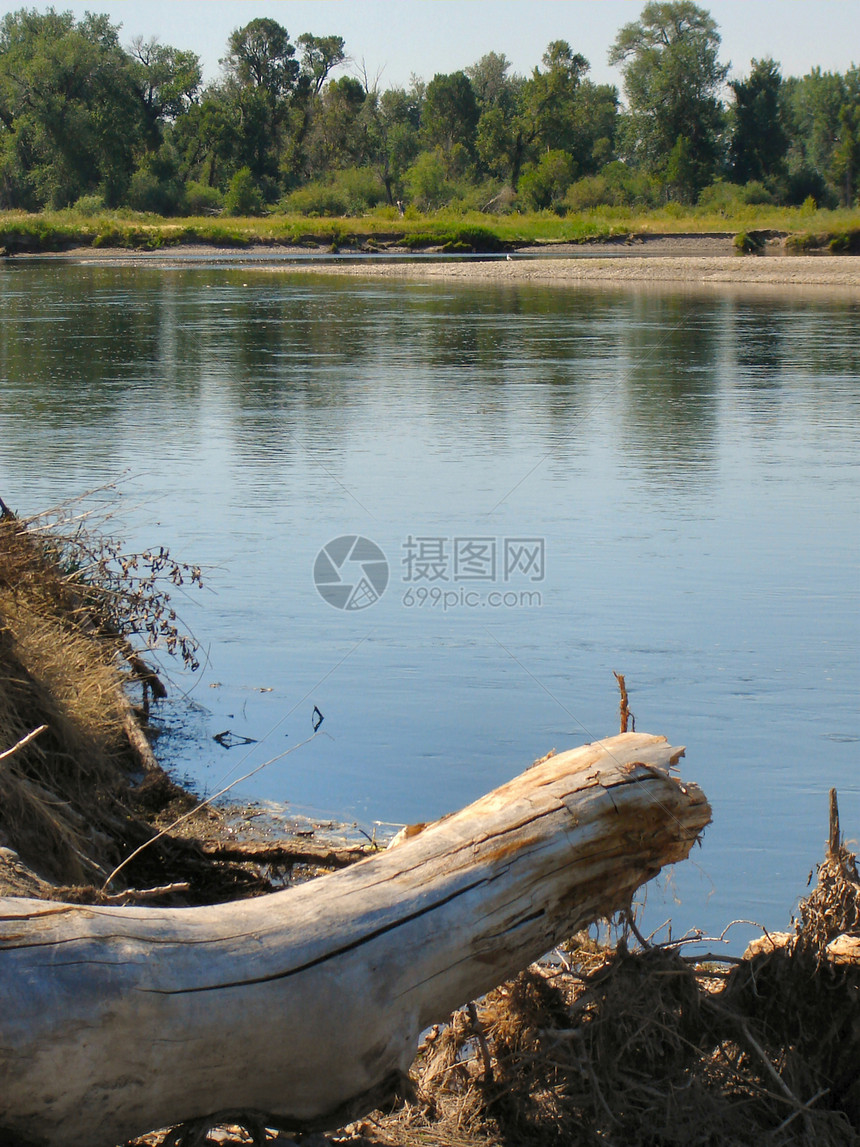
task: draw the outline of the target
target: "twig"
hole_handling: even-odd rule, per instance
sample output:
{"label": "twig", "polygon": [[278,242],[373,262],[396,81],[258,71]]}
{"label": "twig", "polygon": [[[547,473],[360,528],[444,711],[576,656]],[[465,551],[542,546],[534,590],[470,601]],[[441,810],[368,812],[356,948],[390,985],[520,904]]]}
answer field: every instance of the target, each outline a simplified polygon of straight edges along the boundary
{"label": "twig", "polygon": [[144,889],[128,889],[120,893],[110,894],[103,893],[100,902],[110,904],[124,904],[131,900],[138,902],[159,898],[173,893],[189,891],[190,886],[189,882],[176,882]]}
{"label": "twig", "polygon": [[255,775],[263,769],[289,755],[308,744],[319,735],[325,735],[318,731],[305,740],[259,765],[195,806],[188,812],[179,817],[164,829],[138,847],[109,874],[101,890],[104,892],[120,872],[127,865],[148,847],[168,834],[180,824],[225,794],[237,785]]}
{"label": "twig", "polygon": [[740,1021],[738,1025],[740,1030],[749,1046],[753,1049],[766,1071],[778,1086],[788,1100],[800,1108],[806,1107],[794,1094],[774,1066],[767,1054],[753,1036],[745,1022]]}
{"label": "twig", "polygon": [[47,724],[43,724],[32,731],[19,740],[14,746],[0,753],[0,762],[6,760],[25,747],[49,727]]}
{"label": "twig", "polygon": [[787,1117],[774,1131],[774,1136],[790,1124],[799,1115],[809,1112],[812,1105],[828,1093],[830,1088],[822,1088],[810,1099]]}
{"label": "twig", "polygon": [[628,730],[628,723],[632,724],[633,731],[635,731],[635,718],[629,709],[628,702],[628,694],[626,688],[625,679],[623,675],[613,671],[615,677],[619,687],[621,697],[619,709],[620,717],[620,732],[625,734]]}
{"label": "twig", "polygon": [[836,788],[830,788],[829,793],[829,839],[827,851],[827,860],[838,860],[840,849],[840,829],[837,793]]}
{"label": "twig", "polygon": [[494,1076],[491,1057],[484,1032],[480,1024],[475,1003],[471,1000],[467,1005],[467,1010],[473,1034],[477,1040],[481,1055],[484,1071],[484,1084],[493,1084]]}

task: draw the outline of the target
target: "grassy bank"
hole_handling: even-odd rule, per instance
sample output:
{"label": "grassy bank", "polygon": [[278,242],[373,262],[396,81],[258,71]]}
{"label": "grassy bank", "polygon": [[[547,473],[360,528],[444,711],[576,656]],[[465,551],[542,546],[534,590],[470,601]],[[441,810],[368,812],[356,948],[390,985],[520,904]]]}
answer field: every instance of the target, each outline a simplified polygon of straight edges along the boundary
{"label": "grassy bank", "polygon": [[395,209],[383,208],[362,217],[336,218],[275,214],[262,217],[210,217],[168,218],[122,210],[87,217],[71,209],[36,214],[0,212],[0,245],[9,253],[55,252],[77,247],[159,250],[189,243],[242,248],[260,244],[314,249],[440,249],[450,251],[496,251],[534,245],[603,241],[627,235],[777,232],[787,234],[789,249],[800,251],[830,250],[835,253],[856,253],[860,248],[860,210],[825,210],[744,205],[726,213],[669,204],[659,210],[603,207],[561,217],[551,212],[517,215],[456,214],[443,211],[424,216],[408,211],[402,218]]}

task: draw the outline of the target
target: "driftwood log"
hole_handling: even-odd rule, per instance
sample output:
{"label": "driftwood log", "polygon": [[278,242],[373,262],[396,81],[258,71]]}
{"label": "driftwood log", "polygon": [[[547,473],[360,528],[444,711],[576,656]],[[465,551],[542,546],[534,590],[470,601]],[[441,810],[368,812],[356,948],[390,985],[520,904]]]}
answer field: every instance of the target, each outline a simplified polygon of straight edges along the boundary
{"label": "driftwood log", "polygon": [[87,906],[0,898],[0,1142],[111,1147],[147,1130],[200,1118],[298,1130],[336,1127],[379,1106],[401,1086],[423,1029],[508,978],[589,922],[629,904],[631,894],[663,866],[684,858],[711,816],[702,791],[670,777],[668,770],[684,752],[657,736],[629,733],[548,758],[465,809],[424,827],[402,843],[336,874],[270,896],[212,907],[176,909]]}

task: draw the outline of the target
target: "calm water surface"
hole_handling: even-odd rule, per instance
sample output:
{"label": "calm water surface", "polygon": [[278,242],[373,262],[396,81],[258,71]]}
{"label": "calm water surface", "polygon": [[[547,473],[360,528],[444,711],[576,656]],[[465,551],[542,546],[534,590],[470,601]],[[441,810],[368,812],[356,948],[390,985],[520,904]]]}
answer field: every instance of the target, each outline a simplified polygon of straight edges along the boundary
{"label": "calm water surface", "polygon": [[[637,726],[689,747],[682,773],[702,785],[715,810],[701,850],[649,893],[644,922],[718,931],[735,916],[784,927],[824,844],[829,786],[838,786],[847,835],[860,836],[860,734],[857,721],[860,410],[860,300],[805,294],[713,294],[380,282],[237,267],[82,266],[47,262],[8,262],[0,268],[0,495],[27,514],[121,476],[118,519],[129,545],[168,544],[175,555],[209,567],[205,591],[177,603],[208,654],[205,671],[192,678],[177,671],[162,753],[206,792],[309,736],[314,705],[325,715],[323,735],[241,786],[242,797],[289,803],[290,810],[372,824],[430,819],[470,801],[552,748],[567,748],[617,731],[616,669],[626,675]],[[325,602],[313,584],[317,554],[341,536],[363,536],[381,548],[390,568],[387,587],[375,605],[344,611]],[[211,737],[227,729],[259,743],[225,751]]]}

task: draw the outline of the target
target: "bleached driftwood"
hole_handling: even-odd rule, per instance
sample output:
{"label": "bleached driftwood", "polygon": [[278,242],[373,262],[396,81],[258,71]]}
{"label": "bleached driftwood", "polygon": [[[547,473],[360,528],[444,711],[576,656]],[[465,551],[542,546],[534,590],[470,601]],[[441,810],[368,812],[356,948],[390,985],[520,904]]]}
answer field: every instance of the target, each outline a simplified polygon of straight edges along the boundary
{"label": "bleached driftwood", "polygon": [[551,757],[465,809],[428,826],[403,843],[337,874],[266,897],[211,907],[180,909],[81,906],[9,898],[0,900],[0,1140],[110,1147],[149,1129],[216,1114],[255,1113],[263,1125],[291,1128],[335,1127],[378,1106],[396,1090],[412,1060],[420,1030],[511,976],[578,929],[628,903],[632,892],[664,866],[684,858],[711,815],[700,789],[676,781],[666,771],[682,753],[657,736],[630,733]]}

